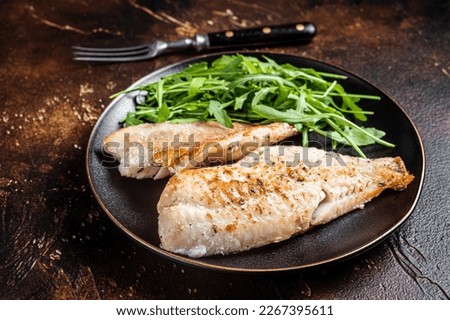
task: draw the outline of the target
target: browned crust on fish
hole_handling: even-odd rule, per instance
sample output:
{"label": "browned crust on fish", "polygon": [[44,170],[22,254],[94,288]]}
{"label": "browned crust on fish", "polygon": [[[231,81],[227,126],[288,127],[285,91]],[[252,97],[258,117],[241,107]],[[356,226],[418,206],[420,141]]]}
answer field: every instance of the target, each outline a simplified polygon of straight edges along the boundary
{"label": "browned crust on fish", "polygon": [[291,136],[297,134],[297,130],[289,124],[279,122],[266,125],[257,125],[233,132],[228,133],[222,137],[205,139],[193,148],[170,148],[156,152],[153,157],[154,161],[174,171],[178,171],[186,168],[206,166],[212,164],[223,164],[234,160],[238,160],[247,154],[262,146],[272,145]]}

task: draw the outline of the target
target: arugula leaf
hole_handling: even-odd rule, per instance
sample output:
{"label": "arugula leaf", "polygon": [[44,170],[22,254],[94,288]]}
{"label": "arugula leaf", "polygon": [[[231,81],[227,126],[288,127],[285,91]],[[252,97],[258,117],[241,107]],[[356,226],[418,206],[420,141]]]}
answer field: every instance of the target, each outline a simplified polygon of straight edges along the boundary
{"label": "arugula leaf", "polygon": [[[370,135],[365,134],[361,131],[354,128],[346,127],[344,130],[344,132],[353,142],[359,146],[364,146],[374,144],[376,141]],[[361,127],[363,129],[367,132],[374,136],[378,138],[382,138],[385,134],[384,132],[375,128],[371,127],[367,128]],[[334,140],[339,143],[349,145],[348,141],[344,139],[336,132],[329,132],[329,136]]]}
{"label": "arugula leaf", "polygon": [[157,121],[158,123],[168,121],[170,117],[170,110],[165,102],[164,102],[159,109],[157,117]]}
{"label": "arugula leaf", "polygon": [[190,83],[188,94],[190,96],[192,96],[198,93],[203,86],[205,82],[206,78],[202,77],[196,77],[198,78],[193,78],[191,82]]}
{"label": "arugula leaf", "polygon": [[231,119],[221,105],[219,101],[213,100],[211,100],[208,109],[209,113],[214,116],[214,117],[219,123],[228,128],[232,128],[233,126]]}
{"label": "arugula leaf", "polygon": [[138,125],[144,123],[144,121],[136,117],[134,113],[129,112],[124,122],[126,126],[131,126]]}
{"label": "arugula leaf", "polygon": [[247,98],[249,94],[249,92],[248,92],[235,98],[235,103],[234,110],[238,110],[242,109]]}

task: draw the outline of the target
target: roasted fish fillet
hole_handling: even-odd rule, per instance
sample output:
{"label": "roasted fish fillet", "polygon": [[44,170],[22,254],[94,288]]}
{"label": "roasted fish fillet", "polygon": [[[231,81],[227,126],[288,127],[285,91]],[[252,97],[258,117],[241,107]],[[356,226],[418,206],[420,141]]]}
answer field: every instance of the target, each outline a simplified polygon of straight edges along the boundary
{"label": "roasted fish fillet", "polygon": [[272,146],[258,149],[232,165],[182,170],[169,180],[161,196],[157,207],[159,214],[159,235],[162,248],[172,252],[196,258],[217,254],[226,254],[242,251],[287,239],[297,234],[302,233],[317,225],[323,224],[355,209],[359,208],[386,189],[402,190],[415,178],[409,173],[400,157],[392,158],[366,159],[341,155],[313,148],[304,148],[296,146]]}
{"label": "roasted fish fillet", "polygon": [[154,161],[162,164],[173,173],[189,168],[193,168],[205,166],[212,164],[217,165],[239,160],[247,154],[257,149],[262,146],[268,146],[274,144],[298,133],[296,128],[286,123],[274,123],[266,125],[258,125],[247,128],[213,139],[206,139],[193,148],[171,148],[163,150],[154,154]]}
{"label": "roasted fish fillet", "polygon": [[240,159],[246,154],[261,146],[273,144],[297,133],[295,128],[285,123],[275,123],[268,125],[251,125],[239,123],[234,123],[233,128],[226,128],[216,122],[194,122],[196,123],[176,124],[165,123],[151,124],[144,124],[121,129],[106,137],[103,142],[104,150],[115,157],[120,162],[119,169],[121,175],[138,179],[147,178],[161,179],[181,169],[209,165],[211,157],[215,163],[223,163]]}
{"label": "roasted fish fillet", "polygon": [[139,179],[148,178],[163,178],[170,175],[166,168],[162,167],[162,164],[154,161],[152,156],[156,153],[169,148],[175,148],[183,144],[185,145],[190,143],[194,146],[207,140],[219,138],[229,134],[241,131],[251,127],[251,125],[238,123],[234,123],[233,128],[227,128],[216,122],[196,122],[182,124],[160,123],[144,124],[123,128],[105,137],[103,141],[104,150],[113,156],[120,162],[119,166],[119,170],[122,176],[131,177]]}

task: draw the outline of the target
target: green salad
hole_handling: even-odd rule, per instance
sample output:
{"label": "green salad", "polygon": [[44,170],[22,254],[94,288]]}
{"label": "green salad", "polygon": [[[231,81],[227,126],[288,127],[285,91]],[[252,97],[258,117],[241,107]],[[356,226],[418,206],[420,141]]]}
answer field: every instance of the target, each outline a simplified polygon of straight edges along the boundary
{"label": "green salad", "polygon": [[379,96],[347,93],[339,81],[347,79],[342,75],[322,72],[309,68],[301,68],[288,64],[279,64],[266,56],[261,59],[251,56],[237,55],[224,55],[214,61],[210,65],[206,62],[195,63],[180,72],[167,76],[156,82],[116,93],[112,98],[131,91],[139,90],[145,93],[139,101],[134,112],[130,112],[124,120],[126,127],[144,123],[158,123],[162,122],[181,123],[201,121],[216,121],[227,127],[232,127],[234,122],[265,124],[276,122],[285,122],[294,126],[302,135],[302,146],[308,146],[308,133],[315,132],[331,139],[334,149],[339,144],[352,146],[361,157],[366,157],[359,147],[376,143],[389,147],[395,146],[382,139],[384,132],[372,127],[364,127],[355,123],[355,119],[362,123],[367,121],[367,116],[374,113],[362,109],[357,103],[362,99],[380,100]]}

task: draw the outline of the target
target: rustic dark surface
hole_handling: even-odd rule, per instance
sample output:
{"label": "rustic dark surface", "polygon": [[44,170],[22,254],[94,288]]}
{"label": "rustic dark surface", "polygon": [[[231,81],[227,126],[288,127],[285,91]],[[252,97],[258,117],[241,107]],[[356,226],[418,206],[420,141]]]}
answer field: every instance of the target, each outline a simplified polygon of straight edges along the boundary
{"label": "rustic dark surface", "polygon": [[[221,1],[77,1],[71,0],[57,1],[15,0],[0,3],[0,24],[3,35],[0,39],[0,132],[1,136],[0,171],[0,298],[20,299],[264,299],[448,299],[450,295],[450,159],[450,6],[448,1],[275,1]],[[415,211],[405,224],[387,240],[364,254],[345,262],[317,270],[258,275],[225,274],[195,269],[175,264],[145,250],[123,235],[102,212],[91,193],[86,176],[84,158],[89,134],[96,120],[109,101],[107,97],[155,69],[194,55],[184,54],[166,56],[143,62],[127,64],[96,64],[78,63],[71,60],[70,46],[75,44],[106,46],[138,44],[158,38],[173,40],[181,36],[230,28],[256,26],[261,24],[294,22],[298,20],[310,20],[317,24],[318,34],[311,44],[270,48],[272,51],[289,53],[313,58],[334,64],[360,75],[389,94],[405,109],[417,126],[425,145],[427,161],[424,189]]]}

